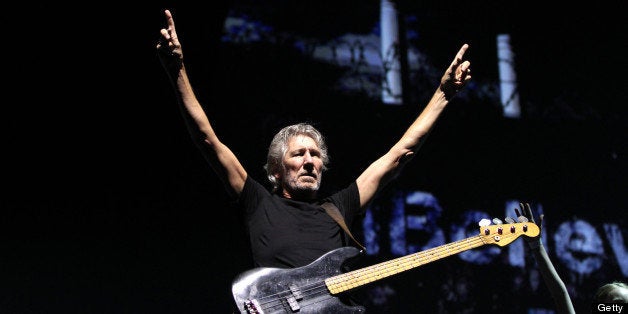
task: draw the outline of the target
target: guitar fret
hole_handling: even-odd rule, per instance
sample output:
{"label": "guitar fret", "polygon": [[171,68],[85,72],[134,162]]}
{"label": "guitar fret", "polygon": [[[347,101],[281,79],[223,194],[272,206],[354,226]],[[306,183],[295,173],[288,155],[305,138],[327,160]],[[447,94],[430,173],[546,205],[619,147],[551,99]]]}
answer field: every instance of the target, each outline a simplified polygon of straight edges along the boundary
{"label": "guitar fret", "polygon": [[540,230],[537,226],[528,224],[528,227],[532,226],[532,230],[522,231],[522,228],[514,228],[521,223],[517,223],[512,226],[510,230],[515,230],[508,234],[499,234],[499,229],[504,227],[503,225],[485,226],[481,227],[479,235],[474,236],[459,240],[420,252],[415,253],[388,261],[369,266],[361,269],[352,271],[325,279],[325,284],[330,293],[334,294],[353,289],[362,285],[388,277],[402,272],[461,252],[488,244],[495,244],[502,246],[510,243],[523,234],[529,237],[533,237],[538,235]]}

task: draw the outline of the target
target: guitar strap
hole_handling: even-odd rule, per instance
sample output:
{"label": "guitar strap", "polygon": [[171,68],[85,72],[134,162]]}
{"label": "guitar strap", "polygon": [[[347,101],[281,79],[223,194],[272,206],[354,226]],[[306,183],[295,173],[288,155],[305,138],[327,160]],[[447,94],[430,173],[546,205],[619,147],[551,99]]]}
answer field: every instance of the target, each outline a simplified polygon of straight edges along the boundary
{"label": "guitar strap", "polygon": [[324,208],[328,215],[332,217],[342,228],[350,237],[362,250],[366,251],[366,249],[361,243],[356,240],[352,234],[347,226],[343,217],[339,210],[333,203],[329,202],[324,202],[320,207]]}

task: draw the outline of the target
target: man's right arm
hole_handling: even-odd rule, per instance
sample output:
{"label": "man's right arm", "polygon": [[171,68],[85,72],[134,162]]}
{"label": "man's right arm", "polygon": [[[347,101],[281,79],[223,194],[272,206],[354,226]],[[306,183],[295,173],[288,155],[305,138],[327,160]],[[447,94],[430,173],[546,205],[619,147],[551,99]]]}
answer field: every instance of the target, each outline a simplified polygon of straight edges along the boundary
{"label": "man's right arm", "polygon": [[183,61],[183,55],[180,42],[176,32],[174,21],[170,10],[164,10],[167,21],[167,28],[161,29],[161,36],[157,45],[158,56],[171,81],[185,122],[192,139],[215,172],[225,184],[229,193],[233,195],[239,195],[243,188],[247,175],[246,171],[232,151],[219,140],[202,106],[196,97],[188,77]]}

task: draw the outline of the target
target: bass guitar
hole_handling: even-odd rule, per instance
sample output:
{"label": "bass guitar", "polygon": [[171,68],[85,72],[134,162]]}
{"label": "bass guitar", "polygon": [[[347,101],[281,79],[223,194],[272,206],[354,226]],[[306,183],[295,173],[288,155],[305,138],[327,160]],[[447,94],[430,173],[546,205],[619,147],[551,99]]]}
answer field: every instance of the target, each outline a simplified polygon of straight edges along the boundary
{"label": "bass guitar", "polygon": [[338,298],[342,293],[373,282],[461,252],[491,244],[502,246],[508,245],[520,236],[535,237],[540,233],[539,227],[532,222],[480,226],[480,234],[471,237],[352,271],[343,272],[343,267],[347,261],[356,257],[363,252],[354,247],[343,247],[328,252],[306,266],[288,269],[262,267],[249,270],[238,275],[233,282],[232,291],[235,303],[241,314],[274,313],[363,313],[365,308],[358,305],[350,305]]}

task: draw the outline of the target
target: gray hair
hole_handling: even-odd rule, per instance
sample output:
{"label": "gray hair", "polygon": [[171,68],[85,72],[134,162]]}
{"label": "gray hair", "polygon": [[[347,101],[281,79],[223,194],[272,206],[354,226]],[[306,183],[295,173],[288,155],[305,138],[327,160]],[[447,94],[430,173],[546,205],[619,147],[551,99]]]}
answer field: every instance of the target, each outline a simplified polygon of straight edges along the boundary
{"label": "gray hair", "polygon": [[625,302],[628,301],[624,299],[620,299],[614,291],[618,289],[628,289],[628,285],[624,282],[620,281],[612,281],[614,282],[607,283],[598,288],[594,296],[594,300],[598,302],[609,303]]}
{"label": "gray hair", "polygon": [[323,162],[323,166],[322,170],[326,170],[330,159],[324,137],[315,127],[307,123],[299,123],[287,126],[282,129],[275,135],[270,144],[268,151],[266,164],[263,167],[266,171],[268,179],[273,184],[273,193],[279,189],[280,183],[274,175],[276,173],[282,171],[283,159],[288,149],[288,143],[291,138],[295,136],[302,135],[308,136],[314,140],[321,152],[321,158]]}

